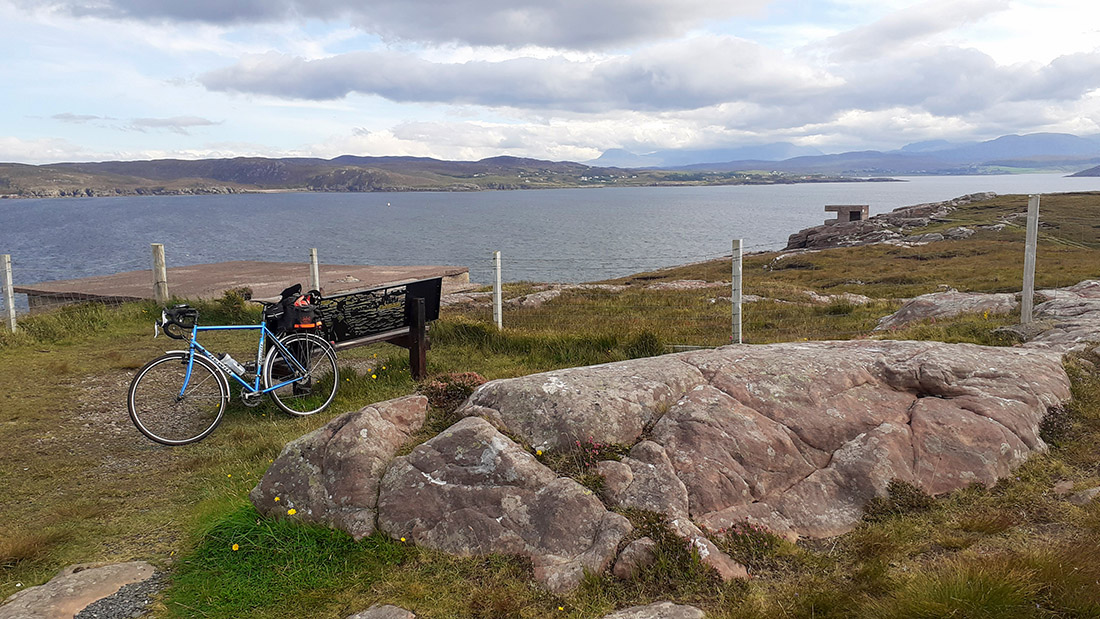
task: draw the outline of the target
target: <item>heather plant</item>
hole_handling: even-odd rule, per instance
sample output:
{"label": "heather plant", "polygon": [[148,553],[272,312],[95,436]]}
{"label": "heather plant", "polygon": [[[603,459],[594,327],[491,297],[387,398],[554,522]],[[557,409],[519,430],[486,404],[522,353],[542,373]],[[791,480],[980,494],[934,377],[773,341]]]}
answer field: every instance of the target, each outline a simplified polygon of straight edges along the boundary
{"label": "heather plant", "polygon": [[429,378],[418,386],[418,391],[429,399],[429,403],[437,409],[447,415],[451,413],[467,399],[478,387],[486,382],[486,378],[475,372],[464,372],[442,374]]}
{"label": "heather plant", "polygon": [[753,571],[762,569],[779,567],[778,556],[786,541],[763,525],[751,522],[746,519],[735,523],[729,527],[716,530],[713,541],[732,558]]}
{"label": "heather plant", "polygon": [[913,484],[893,478],[887,485],[887,497],[875,497],[865,505],[863,520],[870,522],[878,522],[894,516],[924,512],[930,510],[935,504],[935,499]]}

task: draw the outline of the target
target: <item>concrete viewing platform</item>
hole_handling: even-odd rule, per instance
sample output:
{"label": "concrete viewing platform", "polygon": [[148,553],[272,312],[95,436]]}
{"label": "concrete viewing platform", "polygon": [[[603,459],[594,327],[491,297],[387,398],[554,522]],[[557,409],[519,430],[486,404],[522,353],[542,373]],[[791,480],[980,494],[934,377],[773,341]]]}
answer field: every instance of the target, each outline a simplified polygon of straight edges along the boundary
{"label": "concrete viewing platform", "polygon": [[[227,290],[244,287],[251,288],[253,299],[277,299],[282,290],[299,282],[308,290],[310,265],[306,263],[236,261],[167,268],[168,293],[174,297],[194,299],[217,299]],[[47,282],[13,287],[15,292],[27,295],[30,307],[78,301],[100,301],[121,302],[154,299],[154,280],[151,268],[106,276]],[[328,295],[442,276],[444,294],[469,288],[469,271],[467,267],[433,266],[321,265],[319,271],[322,293]]]}

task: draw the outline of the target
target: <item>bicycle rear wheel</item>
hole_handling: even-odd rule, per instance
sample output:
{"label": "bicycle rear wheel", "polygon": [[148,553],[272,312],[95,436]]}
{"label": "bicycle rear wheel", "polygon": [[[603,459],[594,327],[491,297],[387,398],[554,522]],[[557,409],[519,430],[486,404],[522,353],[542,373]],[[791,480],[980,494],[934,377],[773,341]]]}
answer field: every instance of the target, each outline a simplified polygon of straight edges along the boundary
{"label": "bicycle rear wheel", "polygon": [[190,377],[184,389],[188,360],[188,353],[176,352],[166,354],[149,362],[135,376],[130,385],[128,396],[128,408],[131,419],[139,431],[153,441],[170,446],[182,445],[198,441],[209,435],[221,421],[229,395],[227,380],[214,365],[202,357],[195,356]]}
{"label": "bicycle rear wheel", "polygon": [[291,361],[279,346],[272,346],[266,353],[263,372],[265,390],[285,382],[282,386],[268,392],[275,404],[290,415],[301,416],[310,415],[324,410],[334,399],[338,383],[338,373],[335,353],[330,344],[319,336],[308,333],[293,333],[279,340],[298,363]]}

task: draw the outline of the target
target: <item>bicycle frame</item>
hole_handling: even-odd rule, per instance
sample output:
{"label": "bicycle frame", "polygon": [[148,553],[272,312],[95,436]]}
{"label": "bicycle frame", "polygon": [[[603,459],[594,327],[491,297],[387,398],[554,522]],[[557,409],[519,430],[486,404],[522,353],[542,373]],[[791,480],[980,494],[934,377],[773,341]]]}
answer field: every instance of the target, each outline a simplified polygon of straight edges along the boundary
{"label": "bicycle frame", "polygon": [[[308,371],[265,325],[263,323],[256,325],[193,326],[189,343],[187,368],[179,396],[183,397],[190,380],[195,354],[200,354],[218,368],[225,375],[233,378],[246,390],[252,393],[263,394],[296,382],[297,379],[287,381],[262,389],[263,360],[265,339],[270,336],[272,344],[293,364],[296,371],[303,372]],[[260,334],[257,352],[254,384],[250,384],[199,343],[197,339],[199,331],[227,331],[229,330],[260,330]]]}

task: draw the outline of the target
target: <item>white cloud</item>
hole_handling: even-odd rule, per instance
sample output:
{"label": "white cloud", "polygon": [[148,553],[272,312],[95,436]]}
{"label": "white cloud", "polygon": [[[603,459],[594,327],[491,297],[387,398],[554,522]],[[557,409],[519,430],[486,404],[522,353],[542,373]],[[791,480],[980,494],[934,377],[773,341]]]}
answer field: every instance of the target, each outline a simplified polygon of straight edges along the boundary
{"label": "white cloud", "polygon": [[105,158],[106,153],[87,150],[64,139],[53,138],[24,139],[11,136],[0,136],[0,161],[36,164],[66,161],[84,161],[101,158]]}

